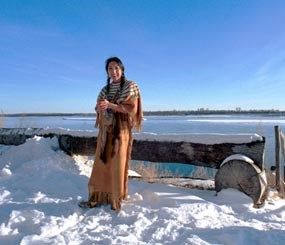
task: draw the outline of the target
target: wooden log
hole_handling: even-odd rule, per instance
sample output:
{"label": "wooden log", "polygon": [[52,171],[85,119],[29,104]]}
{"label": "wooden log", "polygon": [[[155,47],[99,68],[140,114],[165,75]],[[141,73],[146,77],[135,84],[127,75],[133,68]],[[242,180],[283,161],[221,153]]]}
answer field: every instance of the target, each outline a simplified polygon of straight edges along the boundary
{"label": "wooden log", "polygon": [[[142,137],[138,136],[134,136],[133,148],[131,156],[133,160],[138,160],[165,163],[181,163],[214,168],[218,168],[224,159],[228,156],[237,153],[242,153],[255,161],[259,168],[264,169],[264,156],[265,138],[259,138],[250,142],[238,143],[222,143],[223,139],[216,143],[195,143],[190,141],[194,139],[187,138],[187,134],[182,137],[178,135],[163,135],[163,137],[156,135],[145,135]],[[96,149],[96,137],[90,137],[80,140],[81,137],[69,135],[59,135],[59,142],[62,149],[70,154],[74,154],[93,155]],[[223,135],[225,140],[229,141],[229,137],[227,135]],[[230,136],[234,138],[235,134]]]}
{"label": "wooden log", "polygon": [[265,139],[262,141],[258,141],[247,143],[239,143],[241,144],[231,143],[205,144],[188,142],[184,141],[178,142],[171,141],[145,140],[134,140],[134,145],[132,153],[132,158],[138,160],[142,160],[154,162],[173,162],[190,164],[218,169],[220,165],[227,156],[237,153],[242,153],[253,159],[256,164],[262,169],[264,169],[264,161],[263,163],[264,153]]}
{"label": "wooden log", "polygon": [[49,137],[53,137],[56,136],[56,130],[47,130],[40,128],[0,128],[0,144],[9,145],[19,145],[25,143],[26,140],[35,136]]}
{"label": "wooden log", "polygon": [[[138,135],[134,134],[134,139],[132,153],[132,159],[153,162],[160,162],[183,163],[214,168],[218,168],[225,158],[232,154],[241,153],[251,158],[260,169],[264,170],[264,156],[265,138],[255,135],[243,135],[239,134],[233,135],[201,134],[173,135],[145,135],[147,134]],[[69,154],[95,155],[97,135],[93,132],[79,131],[74,132],[65,130],[53,129],[48,130],[42,129],[1,129],[0,131],[0,144],[13,144],[15,145],[24,143],[26,139],[30,138],[36,135],[46,137],[52,137],[56,136],[58,138],[60,147]]]}
{"label": "wooden log", "polygon": [[61,148],[62,149],[66,152],[71,155],[75,154],[82,155],[87,155],[92,156],[90,155],[95,155],[95,153],[97,142],[97,137],[83,137],[77,136],[63,135],[59,135],[58,138],[59,144]]}
{"label": "wooden log", "polygon": [[235,160],[230,160],[223,164],[217,172],[215,176],[215,189],[218,194],[222,189],[227,188],[234,188],[239,190],[249,196],[253,201],[255,207],[260,207],[264,202],[266,196],[267,190],[267,183],[265,173],[265,171],[261,171],[256,165],[251,162],[234,159]]}

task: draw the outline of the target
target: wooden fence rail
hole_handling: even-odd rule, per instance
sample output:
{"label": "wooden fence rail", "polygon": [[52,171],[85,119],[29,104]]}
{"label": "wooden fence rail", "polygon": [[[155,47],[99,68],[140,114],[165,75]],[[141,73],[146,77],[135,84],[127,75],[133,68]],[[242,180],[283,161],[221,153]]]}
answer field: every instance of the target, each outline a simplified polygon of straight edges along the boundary
{"label": "wooden fence rail", "polygon": [[[275,134],[275,157],[276,177],[276,188],[279,194],[279,196],[284,198],[285,196],[285,181],[284,177],[285,173],[285,169],[284,165],[285,159],[285,138],[284,134],[282,130],[279,126],[275,126],[274,128]],[[282,160],[281,155],[283,156],[283,162]]]}

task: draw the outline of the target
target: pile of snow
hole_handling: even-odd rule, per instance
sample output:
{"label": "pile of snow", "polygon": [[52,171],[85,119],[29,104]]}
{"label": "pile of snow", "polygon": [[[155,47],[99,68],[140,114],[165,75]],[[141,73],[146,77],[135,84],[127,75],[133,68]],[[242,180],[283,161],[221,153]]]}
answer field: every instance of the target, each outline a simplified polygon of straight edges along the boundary
{"label": "pile of snow", "polygon": [[238,144],[245,143],[249,143],[258,141],[263,142],[263,137],[257,134],[232,134],[210,133],[201,133],[169,134],[142,133],[136,134],[136,132],[134,135],[134,139],[139,140],[163,141],[180,142],[184,142],[204,144],[214,144],[233,143]]}
{"label": "pile of snow", "polygon": [[216,197],[214,191],[185,188],[156,183],[152,184],[139,180],[129,180],[129,199],[123,203],[120,213],[113,212],[108,205],[93,209],[83,210],[78,207],[78,201],[87,198],[87,189],[88,177],[91,171],[92,161],[80,156],[72,158],[60,150],[56,138],[50,139],[36,137],[19,146],[8,146],[0,145],[0,244],[145,244],[272,244],[283,244],[285,239],[285,201],[277,198],[267,200],[264,207],[260,209],[254,209],[252,200],[239,191],[231,189],[224,190]]}

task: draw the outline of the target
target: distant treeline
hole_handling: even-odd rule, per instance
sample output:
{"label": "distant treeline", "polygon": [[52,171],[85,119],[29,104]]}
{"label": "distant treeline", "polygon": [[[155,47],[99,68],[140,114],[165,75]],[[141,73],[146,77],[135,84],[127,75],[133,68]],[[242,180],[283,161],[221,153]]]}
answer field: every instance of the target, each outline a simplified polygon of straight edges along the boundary
{"label": "distant treeline", "polygon": [[[213,110],[205,109],[201,108],[203,109],[193,110],[179,110],[157,111],[144,111],[144,115],[146,116],[153,115],[165,116],[182,115],[242,115],[251,114],[264,115],[285,116],[285,111],[277,110],[271,109],[273,110],[217,110]],[[17,117],[22,116],[20,117],[35,116],[39,117],[42,116],[68,116],[73,117],[71,116],[90,117],[94,117],[97,115],[94,113],[15,113],[13,114],[0,114],[0,116],[13,116]]]}
{"label": "distant treeline", "polygon": [[249,114],[268,115],[284,115],[285,117],[285,111],[275,110],[214,110],[200,109],[198,110],[181,110],[161,111],[146,111],[145,110],[144,115],[166,115],[164,116],[173,115],[244,115]]}

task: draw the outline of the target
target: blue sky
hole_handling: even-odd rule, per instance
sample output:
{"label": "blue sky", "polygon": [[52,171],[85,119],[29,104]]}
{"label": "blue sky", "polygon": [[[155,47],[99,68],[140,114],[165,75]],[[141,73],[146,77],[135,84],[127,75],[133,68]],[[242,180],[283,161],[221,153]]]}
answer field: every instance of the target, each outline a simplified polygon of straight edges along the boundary
{"label": "blue sky", "polygon": [[195,110],[199,108],[220,109],[234,109],[238,107],[245,109],[276,109],[285,110],[285,33],[284,29],[285,17],[285,0],[243,0],[99,0],[44,0],[0,0],[0,113],[52,112],[92,112],[100,89],[106,83],[105,60],[111,56],[119,56],[126,66],[126,77],[139,83],[143,98],[144,110]]}

